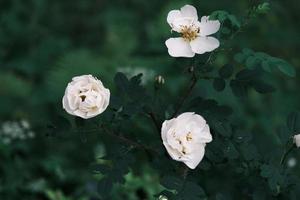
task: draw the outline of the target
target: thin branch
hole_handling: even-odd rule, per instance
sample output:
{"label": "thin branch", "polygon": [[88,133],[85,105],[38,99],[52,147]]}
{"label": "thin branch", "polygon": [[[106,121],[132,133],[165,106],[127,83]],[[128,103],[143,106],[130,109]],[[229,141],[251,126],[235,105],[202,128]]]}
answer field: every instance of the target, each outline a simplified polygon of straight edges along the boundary
{"label": "thin branch", "polygon": [[187,177],[189,172],[189,169],[186,165],[183,171],[183,178],[185,181]]}
{"label": "thin branch", "polygon": [[159,123],[156,118],[155,114],[152,112],[148,113],[147,113],[152,120],[154,125],[155,125],[157,131],[160,136],[161,128],[161,127]]}
{"label": "thin branch", "polygon": [[83,132],[86,133],[97,132],[103,129],[106,134],[116,138],[121,141],[129,145],[134,147],[135,148],[143,149],[147,151],[151,151],[156,153],[160,153],[158,151],[148,146],[141,144],[123,136],[116,134],[115,133],[110,131],[106,128],[103,126],[101,126],[99,130],[99,128],[95,128],[86,130],[76,130],[72,132],[76,132],[81,133]]}
{"label": "thin branch", "polygon": [[175,110],[174,114],[172,115],[172,119],[173,118],[177,115],[184,103],[192,92],[194,88],[195,87],[198,80],[198,79],[194,74],[191,80],[190,86],[187,88],[186,92],[181,99]]}
{"label": "thin branch", "polygon": [[115,134],[115,133],[110,131],[106,128],[104,126],[100,127],[105,131],[105,133],[118,139],[121,141],[130,145],[133,147],[141,149],[144,149],[146,151],[151,151],[156,153],[160,153],[158,151],[148,146],[141,144],[130,139],[120,135]]}
{"label": "thin branch", "polygon": [[289,147],[291,148],[285,149],[285,150],[282,156],[280,161],[280,165],[283,165],[288,155],[294,148],[294,144],[293,144]]}

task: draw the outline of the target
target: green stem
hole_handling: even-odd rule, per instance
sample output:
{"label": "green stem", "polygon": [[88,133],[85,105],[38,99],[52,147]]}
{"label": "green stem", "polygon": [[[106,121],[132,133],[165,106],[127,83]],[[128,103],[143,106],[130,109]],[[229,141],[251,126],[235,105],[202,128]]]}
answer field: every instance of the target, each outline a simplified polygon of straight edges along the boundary
{"label": "green stem", "polygon": [[287,150],[286,148],[282,156],[280,161],[280,165],[283,165],[288,155],[294,148],[294,144],[292,144]]}
{"label": "green stem", "polygon": [[186,100],[190,95],[192,92],[192,91],[196,85],[196,84],[198,80],[197,78],[193,76],[191,80],[190,86],[187,88],[186,92],[183,96],[178,104],[178,105],[175,110],[174,115],[173,113],[172,118],[174,118],[179,112],[181,108]]}
{"label": "green stem", "polygon": [[158,133],[160,135],[161,130],[160,125],[156,118],[155,114],[152,112],[151,112],[147,114],[149,115],[149,116],[153,122],[154,126],[155,126]]}
{"label": "green stem", "polygon": [[146,151],[151,151],[156,153],[160,153],[158,151],[148,146],[141,144],[130,139],[120,135],[115,134],[114,132],[110,131],[106,128],[104,126],[100,127],[103,129],[105,133],[111,136],[116,138],[121,141],[127,144],[128,144],[133,147],[136,148],[144,149]]}
{"label": "green stem", "polygon": [[[213,77],[203,76],[197,76],[196,71],[194,64],[192,65],[194,66],[190,66],[194,68],[191,72],[192,74],[191,81],[185,91],[186,91],[185,93],[180,100],[175,109],[175,111],[173,115],[172,114],[172,118],[176,117],[176,116],[179,112],[182,107],[192,92],[196,85],[199,79],[213,79]],[[205,63],[201,66],[203,67],[207,65],[211,62],[212,57],[214,53],[212,51],[209,56]],[[193,64],[195,61],[196,60],[193,60]]]}
{"label": "green stem", "polygon": [[82,130],[75,130],[72,132],[83,133],[89,133],[98,132],[103,129],[106,134],[116,138],[117,139],[133,147],[134,148],[144,149],[146,151],[151,151],[158,154],[160,153],[155,149],[152,148],[152,147],[141,144],[130,139],[121,135],[115,133],[109,130],[102,125],[101,127],[97,128]]}

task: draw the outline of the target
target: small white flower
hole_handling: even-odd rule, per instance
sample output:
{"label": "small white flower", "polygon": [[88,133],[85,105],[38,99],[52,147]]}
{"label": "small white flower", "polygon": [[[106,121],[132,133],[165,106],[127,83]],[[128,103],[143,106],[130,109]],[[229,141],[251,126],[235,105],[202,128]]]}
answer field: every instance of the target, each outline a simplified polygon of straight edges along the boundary
{"label": "small white flower", "polygon": [[299,149],[300,145],[300,134],[298,134],[294,136],[294,142]]}
{"label": "small white flower", "polygon": [[31,126],[28,121],[24,119],[25,120],[17,121],[9,121],[3,122],[0,128],[0,142],[3,142],[4,144],[8,144],[16,140],[23,140],[31,138],[35,137],[34,136],[32,131],[30,128]]}
{"label": "small white flower", "polygon": [[21,124],[23,128],[28,129],[30,128],[30,125],[28,121],[23,119],[23,120],[20,121]]}
{"label": "small white flower", "polygon": [[219,30],[220,26],[220,22],[217,20],[209,20],[209,16],[203,16],[199,22],[196,8],[190,5],[185,5],[179,10],[173,10],[168,13],[167,21],[171,27],[173,31],[180,33],[182,37],[172,38],[168,39],[165,43],[168,49],[169,54],[173,57],[193,57],[197,54],[203,54],[214,50],[219,47],[220,43],[216,38],[208,36],[215,33]]}
{"label": "small white flower", "polygon": [[94,117],[100,114],[105,111],[109,104],[110,96],[110,91],[103,86],[102,82],[91,75],[84,75],[78,76],[73,78],[72,81],[68,85],[65,91],[65,94],[62,101],[63,103],[63,107],[69,114],[77,116],[86,119]]}
{"label": "small white flower", "polygon": [[212,136],[211,136],[209,127],[205,119],[201,116],[192,112],[186,112],[173,119],[165,121],[162,126],[161,135],[164,145],[166,149],[169,154],[174,160],[184,162],[189,168],[194,169],[200,162],[203,158],[205,153],[205,149],[206,143],[212,142]]}

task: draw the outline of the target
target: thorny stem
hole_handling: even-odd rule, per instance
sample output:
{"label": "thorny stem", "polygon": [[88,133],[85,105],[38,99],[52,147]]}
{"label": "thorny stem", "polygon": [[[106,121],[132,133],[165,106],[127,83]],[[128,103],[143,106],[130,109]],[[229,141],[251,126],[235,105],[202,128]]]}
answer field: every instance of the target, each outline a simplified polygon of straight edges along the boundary
{"label": "thorny stem", "polygon": [[128,144],[135,148],[145,149],[143,150],[147,151],[151,151],[157,153],[158,153],[158,151],[148,146],[144,145],[143,145],[132,140],[123,136],[115,134],[114,132],[110,131],[106,128],[104,126],[100,127],[109,135],[110,135],[118,139],[123,142]]}
{"label": "thorny stem", "polygon": [[[192,92],[197,83],[199,79],[214,79],[214,77],[204,76],[197,76],[195,69],[194,70],[193,68],[191,82],[186,90],[185,90],[186,92],[182,97],[179,102],[172,117],[173,118],[177,115],[181,108]],[[205,63],[201,66],[203,67],[207,65],[211,62],[212,57],[214,53],[212,51],[209,56]],[[196,67],[194,66],[192,66],[192,68]]]}
{"label": "thorny stem", "polygon": [[158,151],[148,146],[144,145],[141,144],[130,139],[120,135],[116,134],[108,129],[102,125],[100,128],[102,129],[96,128],[87,130],[78,131],[81,132],[95,132],[100,130],[103,129],[106,134],[116,138],[121,141],[133,147],[133,148],[137,148],[142,149],[146,151],[151,151],[156,153],[160,153]]}
{"label": "thorny stem", "polygon": [[178,105],[175,110],[174,115],[173,113],[172,118],[176,116],[186,100],[189,96],[196,85],[196,84],[198,80],[198,79],[194,74],[191,80],[190,86],[187,88],[186,92],[181,99]]}
{"label": "thorny stem", "polygon": [[160,135],[161,130],[160,125],[156,118],[155,114],[152,112],[148,112],[150,113],[147,113],[152,120],[154,124],[159,135]]}

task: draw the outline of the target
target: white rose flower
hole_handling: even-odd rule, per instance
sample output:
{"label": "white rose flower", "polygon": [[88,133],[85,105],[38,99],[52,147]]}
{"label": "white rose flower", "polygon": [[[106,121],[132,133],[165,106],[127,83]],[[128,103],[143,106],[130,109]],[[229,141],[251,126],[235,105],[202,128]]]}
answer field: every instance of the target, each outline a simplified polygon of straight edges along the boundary
{"label": "white rose flower", "polygon": [[105,110],[109,104],[110,96],[110,90],[104,87],[101,81],[91,75],[83,75],[72,78],[72,82],[69,83],[65,91],[65,94],[62,101],[63,103],[63,107],[69,114],[77,116],[86,119],[91,118],[105,111]]}
{"label": "white rose flower", "polygon": [[205,119],[201,116],[192,112],[186,112],[173,119],[165,121],[162,126],[161,135],[164,145],[166,149],[169,154],[174,160],[184,162],[189,168],[194,169],[200,162],[204,156],[206,143],[212,142],[212,136],[211,136],[209,127]]}
{"label": "white rose flower", "polygon": [[196,8],[190,5],[185,5],[179,10],[173,10],[168,13],[167,20],[173,31],[180,33],[182,37],[172,38],[168,39],[165,43],[168,49],[169,54],[173,57],[193,57],[197,54],[203,54],[214,50],[219,47],[220,43],[216,38],[208,36],[215,33],[219,30],[220,26],[220,22],[217,20],[209,20],[209,16],[203,16],[199,22]]}
{"label": "white rose flower", "polygon": [[300,145],[300,134],[298,134],[294,136],[294,142],[299,149]]}

